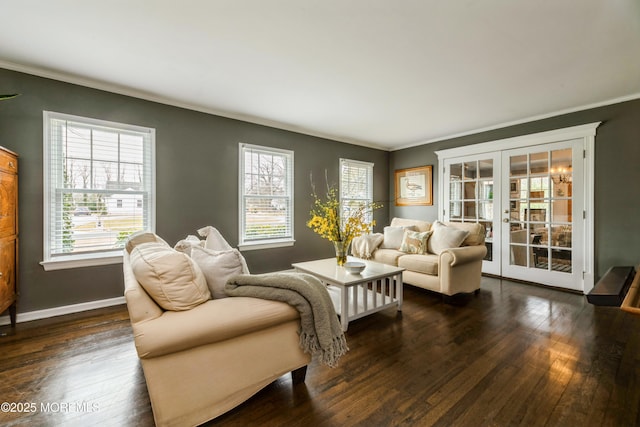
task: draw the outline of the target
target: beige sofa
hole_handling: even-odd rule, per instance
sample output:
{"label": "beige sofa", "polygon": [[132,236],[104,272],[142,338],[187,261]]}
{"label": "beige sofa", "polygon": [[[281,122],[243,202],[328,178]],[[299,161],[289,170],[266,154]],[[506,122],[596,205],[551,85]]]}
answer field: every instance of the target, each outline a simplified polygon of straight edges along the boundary
{"label": "beige sofa", "polygon": [[198,425],[214,418],[235,407],[284,374],[291,371],[294,383],[303,381],[310,356],[302,351],[299,344],[299,313],[286,303],[243,297],[226,298],[209,300],[185,311],[165,311],[153,300],[137,280],[131,265],[129,254],[124,250],[124,271],[125,295],[133,330],[136,349],[142,365],[152,406],[156,426],[187,426]]}
{"label": "beige sofa", "polygon": [[[440,293],[446,296],[452,296],[456,294],[477,292],[480,288],[482,261],[486,254],[487,250],[484,244],[485,232],[483,225],[473,223],[464,223],[444,222],[446,226],[470,232],[460,247],[450,248],[443,251],[438,255],[431,253],[423,254],[408,254],[395,249],[379,248],[372,253],[371,259],[378,262],[405,268],[403,275],[403,282],[419,287]],[[391,227],[412,226],[415,231],[423,232],[431,230],[432,224],[426,221],[400,218],[392,218]]]}

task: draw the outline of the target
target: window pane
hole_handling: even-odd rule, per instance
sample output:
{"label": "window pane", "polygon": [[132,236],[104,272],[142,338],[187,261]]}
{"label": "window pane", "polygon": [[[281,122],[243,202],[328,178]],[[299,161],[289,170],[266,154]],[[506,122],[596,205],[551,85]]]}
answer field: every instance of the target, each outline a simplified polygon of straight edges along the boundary
{"label": "window pane", "polygon": [[456,164],[452,164],[450,167],[450,180],[453,181],[461,180],[462,178],[462,164],[458,163]]}
{"label": "window pane", "polygon": [[478,161],[479,167],[480,178],[493,178],[493,160],[491,159],[488,159],[484,160],[480,160]]}
{"label": "window pane", "polygon": [[530,174],[546,174],[548,170],[548,152],[542,152],[538,153],[532,153],[530,156]]}
{"label": "window pane", "polygon": [[140,135],[132,135],[122,134],[120,141],[120,161],[130,163],[143,164],[144,148],[143,144],[144,140]]}
{"label": "window pane", "polygon": [[510,176],[518,176],[527,174],[527,155],[522,155],[518,156],[510,156]]}
{"label": "window pane", "polygon": [[467,180],[472,180],[477,178],[477,164],[474,160],[474,162],[465,162],[464,165],[464,179]]}

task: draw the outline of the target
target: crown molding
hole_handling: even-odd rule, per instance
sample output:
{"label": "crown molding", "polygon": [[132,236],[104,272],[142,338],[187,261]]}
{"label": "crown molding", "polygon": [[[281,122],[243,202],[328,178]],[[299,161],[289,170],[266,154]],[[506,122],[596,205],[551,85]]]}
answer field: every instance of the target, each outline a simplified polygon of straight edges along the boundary
{"label": "crown molding", "polygon": [[294,125],[244,114],[226,111],[183,102],[170,98],[99,80],[92,79],[77,75],[62,72],[46,68],[31,66],[0,60],[0,67],[10,70],[77,85],[162,104],[236,120],[277,129],[348,144],[362,146],[368,148],[385,151],[390,151],[389,147],[355,139],[310,130]]}
{"label": "crown molding", "polygon": [[633,94],[604,101],[566,109],[553,112],[502,123],[481,128],[477,128],[472,130],[431,139],[396,147],[388,149],[390,151],[396,151],[437,142],[499,129],[526,123],[537,121],[562,115],[591,109],[620,103],[633,100],[640,99],[640,93]]}
{"label": "crown molding", "polygon": [[558,116],[633,100],[640,99],[640,93],[633,94],[604,101],[570,108],[493,125],[481,128],[477,128],[462,132],[393,147],[341,136],[314,131],[294,125],[234,112],[225,111],[184,102],[139,90],[77,75],[62,72],[46,68],[21,64],[0,60],[0,68],[6,69],[73,84],[162,104],[245,122],[329,140],[378,150],[391,152],[451,139],[480,133]]}

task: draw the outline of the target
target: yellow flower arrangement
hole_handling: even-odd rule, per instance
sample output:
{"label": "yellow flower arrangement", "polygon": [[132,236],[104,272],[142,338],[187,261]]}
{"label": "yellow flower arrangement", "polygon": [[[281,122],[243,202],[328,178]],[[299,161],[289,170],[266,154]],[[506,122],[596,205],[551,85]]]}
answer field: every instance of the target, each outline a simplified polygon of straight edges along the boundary
{"label": "yellow flower arrangement", "polygon": [[[355,237],[372,232],[376,220],[367,221],[368,215],[374,210],[382,207],[383,205],[375,202],[356,205],[349,209],[345,215],[340,215],[345,212],[341,208],[337,190],[334,186],[327,189],[327,196],[325,201],[319,198],[315,192],[312,195],[314,199],[313,206],[310,212],[311,217],[307,224],[313,231],[322,237],[335,243],[339,242],[345,251],[347,250],[351,242]],[[346,253],[345,253],[342,260],[339,257],[338,262],[346,260]],[[336,251],[338,251],[338,245],[336,245]]]}

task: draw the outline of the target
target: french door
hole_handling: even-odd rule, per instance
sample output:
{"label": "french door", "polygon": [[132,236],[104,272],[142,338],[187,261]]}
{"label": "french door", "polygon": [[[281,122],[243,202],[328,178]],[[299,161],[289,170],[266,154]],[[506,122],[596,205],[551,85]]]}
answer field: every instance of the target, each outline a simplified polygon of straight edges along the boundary
{"label": "french door", "polygon": [[502,276],[576,290],[583,290],[583,262],[584,232],[583,215],[584,209],[583,190],[583,151],[581,141],[576,140],[504,151],[502,155],[502,191],[503,207],[501,215],[501,260]]}
{"label": "french door", "polygon": [[444,220],[456,222],[476,222],[485,225],[487,254],[483,263],[483,272],[500,276],[570,289],[583,291],[584,243],[585,230],[583,216],[585,210],[583,161],[583,140],[577,139],[565,141],[446,159],[444,163]]}
{"label": "french door", "polygon": [[[499,171],[501,166],[501,160],[500,153],[492,153],[449,159],[445,161],[444,180],[448,184],[445,189],[446,193],[445,198],[449,202],[445,203],[444,217],[445,221],[481,223],[486,230],[485,243],[488,252],[483,261],[483,272],[496,275],[501,275],[500,260],[500,241],[501,231],[499,213],[501,202]],[[499,245],[494,245],[495,241]]]}

